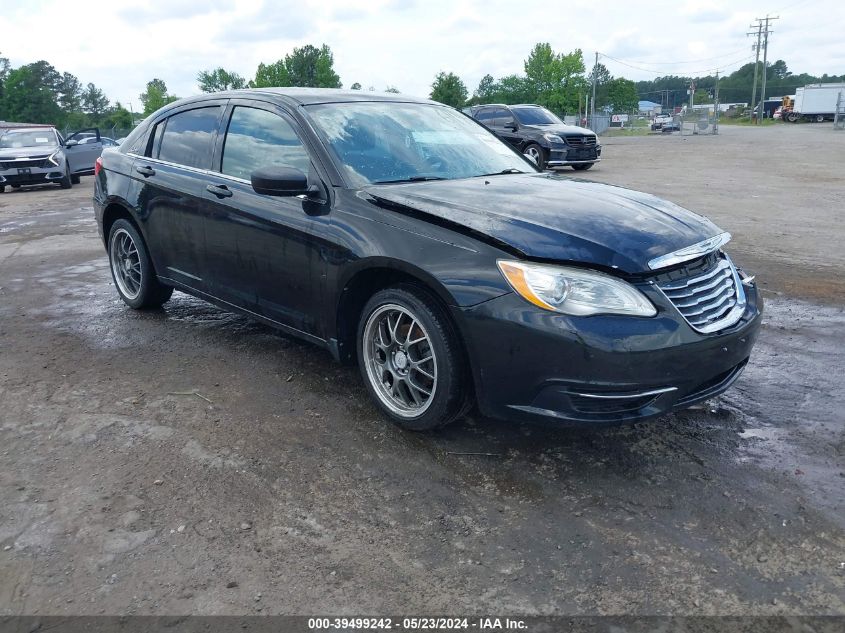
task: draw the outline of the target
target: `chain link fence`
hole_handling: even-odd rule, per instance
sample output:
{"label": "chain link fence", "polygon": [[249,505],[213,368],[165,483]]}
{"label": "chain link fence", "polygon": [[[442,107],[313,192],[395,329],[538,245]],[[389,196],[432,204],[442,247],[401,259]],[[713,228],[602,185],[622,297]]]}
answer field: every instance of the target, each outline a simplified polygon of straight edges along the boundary
{"label": "chain link fence", "polygon": [[[99,129],[101,137],[107,137],[117,141],[127,136],[131,132],[133,128],[110,127],[112,128],[104,127],[100,127]],[[77,128],[66,127],[58,130],[63,138],[67,139],[72,134],[80,130]]]}

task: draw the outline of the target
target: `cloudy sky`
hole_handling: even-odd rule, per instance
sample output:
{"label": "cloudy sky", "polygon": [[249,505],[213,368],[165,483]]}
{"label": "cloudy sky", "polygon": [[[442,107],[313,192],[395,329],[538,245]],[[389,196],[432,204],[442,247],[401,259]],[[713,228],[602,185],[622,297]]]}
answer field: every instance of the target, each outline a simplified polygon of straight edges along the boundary
{"label": "cloudy sky", "polygon": [[140,107],[138,96],[150,78],[163,78],[171,92],[185,97],[197,92],[196,71],[221,66],[251,78],[258,63],[276,61],[296,46],[327,43],[335,54],[335,68],[346,87],[355,82],[381,90],[390,84],[409,94],[427,96],[433,76],[440,70],[457,72],[472,91],[486,72],[498,77],[519,72],[534,42],[548,41],[557,52],[582,48],[589,69],[597,50],[613,75],[641,79],[663,74],[706,74],[717,68],[728,73],[752,58],[751,39],[745,35],[752,20],[768,13],[782,17],[775,22],[769,50],[770,60],[783,58],[793,72],[845,74],[845,2],[841,0],[745,0],[655,1],[636,3],[619,0],[543,2],[483,0],[367,0],[359,3],[328,0],[273,1],[269,0],[87,0],[83,3],[60,0],[1,1],[0,52],[16,66],[41,59],[103,89],[110,98]]}

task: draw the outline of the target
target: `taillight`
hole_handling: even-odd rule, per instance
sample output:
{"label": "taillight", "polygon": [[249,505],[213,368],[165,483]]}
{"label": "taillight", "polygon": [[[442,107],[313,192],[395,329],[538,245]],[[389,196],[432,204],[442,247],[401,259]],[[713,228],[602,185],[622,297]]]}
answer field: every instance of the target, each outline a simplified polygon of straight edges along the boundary
{"label": "taillight", "polygon": [[102,159],[101,157],[98,157],[95,162],[94,171],[94,175],[97,176],[100,172],[101,171],[103,166]]}

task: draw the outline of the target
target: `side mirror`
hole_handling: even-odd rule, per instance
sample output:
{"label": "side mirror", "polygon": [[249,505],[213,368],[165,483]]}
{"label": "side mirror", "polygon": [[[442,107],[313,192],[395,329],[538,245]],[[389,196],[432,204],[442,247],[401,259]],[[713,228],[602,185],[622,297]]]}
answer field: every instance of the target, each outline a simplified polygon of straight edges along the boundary
{"label": "side mirror", "polygon": [[514,122],[509,122],[504,125],[505,128],[515,132],[518,128],[518,125]]}
{"label": "side mirror", "polygon": [[309,195],[318,191],[316,186],[309,186],[306,174],[296,168],[284,166],[276,166],[259,169],[251,174],[251,183],[254,190],[259,194],[290,197],[302,195]]}
{"label": "side mirror", "polygon": [[74,139],[69,139],[71,140],[66,141],[65,146],[69,148],[78,145],[78,140]]}

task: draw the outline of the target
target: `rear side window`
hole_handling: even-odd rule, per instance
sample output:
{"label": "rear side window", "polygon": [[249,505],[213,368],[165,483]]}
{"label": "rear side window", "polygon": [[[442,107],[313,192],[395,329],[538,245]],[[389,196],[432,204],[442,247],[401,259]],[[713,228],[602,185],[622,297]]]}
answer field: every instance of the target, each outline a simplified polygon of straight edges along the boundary
{"label": "rear side window", "polygon": [[[161,139],[157,157],[162,160],[194,168],[207,169],[211,167],[214,134],[218,126],[218,122],[222,107],[216,106],[190,110],[178,113],[168,118]],[[160,134],[158,128],[162,126],[163,122],[158,124],[156,131],[156,145]],[[153,147],[153,157],[157,156]]]}
{"label": "rear side window", "polygon": [[281,116],[268,111],[255,108],[238,106],[234,108],[227,132],[222,159],[222,173],[248,181],[253,172],[260,168],[275,166],[288,166],[297,168],[307,174],[310,167],[310,160],[307,152],[290,123]]}
{"label": "rear side window", "polygon": [[480,121],[485,121],[489,120],[493,118],[495,114],[495,110],[491,109],[486,109],[477,113],[475,118]]}

